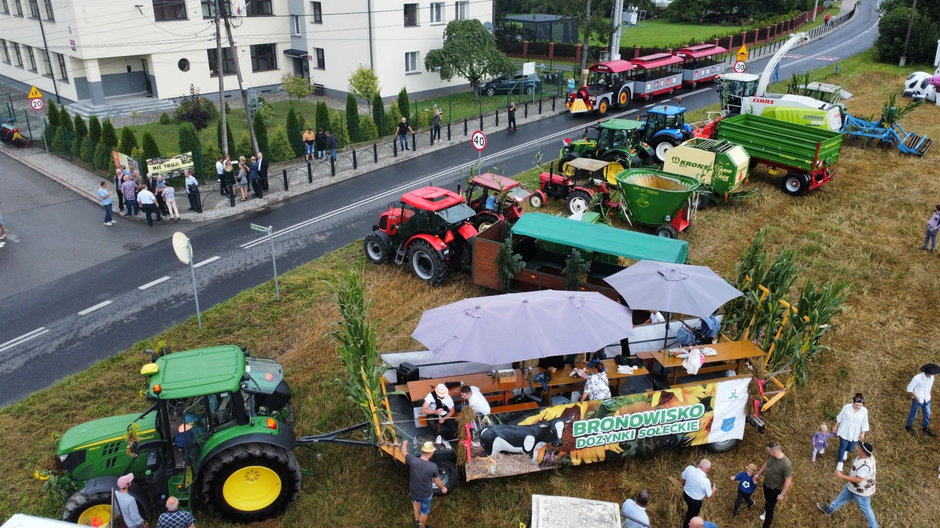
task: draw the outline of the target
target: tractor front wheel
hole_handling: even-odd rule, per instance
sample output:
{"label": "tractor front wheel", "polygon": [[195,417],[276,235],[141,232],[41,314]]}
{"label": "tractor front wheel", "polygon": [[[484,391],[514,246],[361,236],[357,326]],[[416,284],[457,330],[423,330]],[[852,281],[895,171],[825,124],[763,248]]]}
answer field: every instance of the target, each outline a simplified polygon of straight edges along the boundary
{"label": "tractor front wheel", "polygon": [[436,250],[433,249],[429,243],[423,240],[418,240],[414,242],[409,250],[408,258],[412,273],[418,278],[428,282],[435,286],[439,285],[447,278],[449,270],[447,264]]}
{"label": "tractor front wheel", "polygon": [[586,211],[590,208],[592,200],[590,195],[586,192],[582,190],[574,190],[569,195],[566,205],[569,214],[574,214]]}
{"label": "tractor front wheel", "polygon": [[783,182],[782,187],[784,191],[792,196],[797,196],[803,194],[809,186],[809,178],[806,174],[791,172],[786,175]]}
{"label": "tractor front wheel", "polygon": [[483,232],[484,231],[500,220],[499,216],[495,214],[487,213],[479,213],[472,222],[479,232]]}
{"label": "tractor front wheel", "polygon": [[380,237],[374,233],[371,233],[365,237],[363,244],[365,256],[371,261],[376,264],[380,264],[389,260],[390,254],[390,249],[385,241]]}
{"label": "tractor front wheel", "polygon": [[202,471],[199,489],[203,501],[210,511],[218,514],[232,521],[247,522],[264,520],[281,514],[297,496],[301,482],[300,467],[292,452],[273,444],[247,443],[232,447],[215,456]]}
{"label": "tractor front wheel", "polygon": [[656,157],[659,161],[661,163],[665,162],[668,151],[677,145],[679,143],[677,141],[671,138],[664,138],[657,141],[655,145],[655,151]]}
{"label": "tractor front wheel", "polygon": [[528,200],[530,205],[534,208],[539,208],[543,206],[544,202],[543,196],[540,192],[536,192],[529,196]]}
{"label": "tractor front wheel", "polygon": [[78,491],[71,496],[65,505],[62,517],[63,521],[89,526],[104,526],[111,522],[111,492],[106,490],[88,494],[83,491]]}
{"label": "tractor front wheel", "polygon": [[672,225],[668,224],[660,225],[656,230],[656,235],[660,237],[676,239],[678,237],[678,233],[676,229]]}

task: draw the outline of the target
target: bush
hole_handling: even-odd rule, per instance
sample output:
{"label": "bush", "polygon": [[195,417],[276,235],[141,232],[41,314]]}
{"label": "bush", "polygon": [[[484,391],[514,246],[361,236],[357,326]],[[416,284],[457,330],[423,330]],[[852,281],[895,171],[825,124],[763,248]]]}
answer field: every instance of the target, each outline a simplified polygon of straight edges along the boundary
{"label": "bush", "polygon": [[64,105],[59,111],[59,126],[71,132],[74,132],[74,127],[73,122],[67,111]]}
{"label": "bush", "polygon": [[202,145],[202,153],[203,161],[201,165],[196,165],[194,159],[194,166],[197,171],[200,171],[204,179],[209,180],[210,178],[217,181],[216,161],[222,157],[222,155],[217,143],[209,141]]}
{"label": "bush", "polygon": [[[203,153],[203,148],[194,125],[188,122],[183,122],[179,127],[179,143],[180,153],[191,152],[195,170],[200,171],[204,169],[205,165],[205,159]],[[205,178],[207,175],[204,173],[196,175]],[[209,174],[215,174],[214,168]],[[213,159],[213,167],[215,161]]]}
{"label": "bush", "polygon": [[358,106],[357,102],[354,96],[350,93],[347,97],[346,108],[346,127],[348,136],[353,143],[360,142],[360,132]]}
{"label": "bush", "polygon": [[67,138],[68,132],[64,127],[57,127],[51,145],[52,152],[64,153],[69,150],[68,137]]}
{"label": "bush", "polygon": [[88,136],[96,143],[100,141],[102,133],[102,127],[98,118],[96,115],[92,115],[89,119],[88,130]]}
{"label": "bush", "polygon": [[224,104],[224,109],[226,114],[230,114],[231,113],[231,109],[229,103],[226,101]]}
{"label": "bush", "polygon": [[133,149],[138,147],[136,137],[133,131],[130,127],[126,126],[122,129],[120,145],[120,152],[121,152],[130,156]]}
{"label": "bush", "polygon": [[[910,7],[897,7],[886,13],[879,21],[879,34],[876,40],[877,59],[882,62],[897,63],[899,59],[904,53],[904,44],[911,12]],[[933,62],[937,39],[940,34],[940,27],[921,12],[918,11],[910,22],[911,30],[907,56],[907,64],[921,63],[928,64]]]}
{"label": "bush", "polygon": [[113,162],[111,156],[111,147],[102,143],[98,143],[95,148],[93,163],[95,170],[102,170],[109,174],[114,174]]}
{"label": "bush", "polygon": [[108,118],[103,121],[101,135],[99,142],[112,149],[118,145],[118,141],[115,129]]}
{"label": "bush", "polygon": [[402,115],[398,108],[397,103],[393,102],[389,108],[388,112],[385,115],[385,128],[386,134],[394,134],[401,119]]}
{"label": "bush", "polygon": [[76,135],[84,139],[84,137],[88,135],[88,129],[84,120],[80,114],[75,114],[73,122],[73,129]]}
{"label": "bush", "polygon": [[315,117],[317,129],[321,129],[326,130],[331,126],[330,121],[329,111],[324,101],[318,101],[316,108],[316,113]]}
{"label": "bush", "polygon": [[60,127],[47,124],[44,129],[43,133],[46,145],[48,149],[53,150],[52,147],[53,140],[56,134]]}
{"label": "bush", "polygon": [[90,136],[86,136],[83,141],[82,144],[80,156],[81,161],[87,164],[91,165],[92,170],[96,169],[94,162],[96,144]]}
{"label": "bush", "polygon": [[47,116],[48,126],[58,127],[60,124],[59,111],[57,106],[53,101],[49,101],[48,106]]}
{"label": "bush", "polygon": [[267,128],[263,118],[261,117],[259,112],[254,116],[253,124],[255,135],[259,150],[263,153],[268,153],[269,147]]}
{"label": "bush", "polygon": [[367,116],[362,116],[360,123],[360,141],[373,141],[379,137],[375,122],[371,116],[365,115]]}
{"label": "bush", "polygon": [[303,131],[301,123],[293,107],[291,106],[288,111],[286,119],[286,131],[287,137],[295,157],[300,157],[305,153],[303,138]]}
{"label": "bush", "polygon": [[217,113],[213,105],[205,99],[200,97],[198,91],[193,84],[190,87],[190,95],[183,97],[179,105],[175,110],[175,116],[178,123],[182,123],[186,122],[191,123],[198,130],[205,129],[213,115]]}
{"label": "bush", "polygon": [[162,125],[168,125],[172,123],[171,119],[168,114],[164,112],[165,113],[162,113],[159,119],[159,123]]}
{"label": "bush", "polygon": [[[236,152],[238,156],[245,156],[247,160],[250,156],[254,155],[250,138],[248,132],[243,132],[237,146]],[[234,154],[232,158],[237,158]]]}
{"label": "bush", "polygon": [[82,145],[85,137],[75,134],[70,134],[70,143],[69,150],[71,159],[81,159],[82,149]]}
{"label": "bush", "polygon": [[384,136],[386,132],[385,123],[385,111],[384,104],[380,95],[376,93],[373,99],[372,106],[372,119],[377,128],[377,137]]}
{"label": "bush", "polygon": [[398,122],[402,116],[409,118],[410,122],[410,103],[408,97],[407,89],[403,87],[399,93],[397,101],[398,109],[400,113],[399,118],[394,122]]}
{"label": "bush", "polygon": [[267,155],[271,157],[271,162],[277,163],[294,159],[296,156],[288,138],[284,128],[278,126],[270,143],[270,153]]}
{"label": "bush", "polygon": [[340,148],[344,147],[350,143],[350,139],[346,128],[342,126],[342,119],[341,114],[338,112],[333,115],[331,125],[328,129],[336,136],[337,142],[337,147]]}
{"label": "bush", "polygon": [[[235,140],[233,134],[231,130],[229,121],[226,119],[226,136],[227,150],[228,154],[234,156],[235,148]],[[217,133],[217,143],[220,149],[222,149],[221,126],[221,119],[217,121],[216,131]]]}

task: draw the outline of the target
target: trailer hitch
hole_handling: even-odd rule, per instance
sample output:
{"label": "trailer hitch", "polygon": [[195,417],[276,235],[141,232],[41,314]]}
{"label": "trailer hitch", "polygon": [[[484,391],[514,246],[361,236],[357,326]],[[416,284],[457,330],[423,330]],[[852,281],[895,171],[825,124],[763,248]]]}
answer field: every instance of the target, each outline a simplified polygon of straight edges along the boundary
{"label": "trailer hitch", "polygon": [[358,430],[367,428],[372,426],[369,422],[363,422],[345,428],[322,434],[299,437],[295,441],[295,445],[309,447],[321,443],[326,443],[357,446],[364,447],[379,447],[374,440],[357,440],[346,437],[348,434]]}

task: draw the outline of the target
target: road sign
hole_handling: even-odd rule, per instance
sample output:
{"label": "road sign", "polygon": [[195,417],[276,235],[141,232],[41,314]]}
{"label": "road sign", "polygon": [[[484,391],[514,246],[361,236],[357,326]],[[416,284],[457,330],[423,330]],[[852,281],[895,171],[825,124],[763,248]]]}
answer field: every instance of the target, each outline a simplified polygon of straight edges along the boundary
{"label": "road sign", "polygon": [[269,233],[270,227],[263,226],[252,223],[250,223],[250,228],[253,230],[265,233]]}
{"label": "road sign", "polygon": [[42,110],[44,107],[44,100],[41,98],[35,98],[30,100],[30,104],[31,108],[38,111],[38,110]]}
{"label": "road sign", "polygon": [[478,130],[473,132],[471,136],[471,143],[474,149],[481,152],[486,148],[487,142],[486,136],[483,132]]}
{"label": "road sign", "polygon": [[742,73],[746,72],[746,63],[743,61],[738,60],[733,66],[733,71],[736,73]]}
{"label": "road sign", "polygon": [[736,55],[737,60],[740,61],[747,61],[749,57],[749,53],[747,48],[746,45],[742,44],[741,48],[739,50]]}
{"label": "road sign", "polygon": [[30,99],[42,98],[43,94],[38,90],[36,86],[31,86],[31,88],[29,92],[27,97]]}
{"label": "road sign", "polygon": [[183,232],[175,232],[172,238],[172,245],[178,259],[184,264],[189,264],[192,258],[190,242],[188,237]]}

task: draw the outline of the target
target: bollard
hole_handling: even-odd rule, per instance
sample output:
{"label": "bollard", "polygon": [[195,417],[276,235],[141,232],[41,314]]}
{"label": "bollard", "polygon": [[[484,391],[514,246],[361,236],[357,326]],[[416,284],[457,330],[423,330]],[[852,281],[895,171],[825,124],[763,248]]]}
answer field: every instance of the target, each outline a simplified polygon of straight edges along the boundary
{"label": "bollard", "polygon": [[228,187],[228,193],[230,204],[231,207],[235,207],[234,185],[230,184]]}
{"label": "bollard", "polygon": [[464,119],[464,135],[466,136],[468,133],[468,122],[466,116]]}
{"label": "bollard", "polygon": [[433,127],[432,126],[430,133],[430,144],[433,148],[434,142],[434,135],[435,135]]}
{"label": "bollard", "polygon": [[334,176],[334,178],[336,174],[335,167],[335,159],[331,157],[330,160],[331,176]]}
{"label": "bollard", "polygon": [[556,109],[556,99],[553,95],[552,100],[552,111],[554,112]]}
{"label": "bollard", "polygon": [[452,140],[451,139],[451,124],[449,121],[447,124],[447,133],[448,141]]}
{"label": "bollard", "polygon": [[289,190],[289,185],[287,171],[286,169],[282,169],[282,175],[284,186],[284,190],[287,191]]}
{"label": "bollard", "polygon": [[479,130],[483,131],[483,123],[484,117],[482,113],[479,116]]}
{"label": "bollard", "polygon": [[498,129],[499,125],[499,112],[498,108],[495,112],[495,125]]}
{"label": "bollard", "polygon": [[373,143],[373,151],[374,161],[377,165],[378,161],[378,157],[377,144],[375,143]]}
{"label": "bollard", "polygon": [[353,168],[355,171],[358,167],[356,150],[354,148],[352,151]]}
{"label": "bollard", "polygon": [[414,133],[412,133],[411,141],[411,145],[412,151],[415,151],[416,149],[416,134]]}
{"label": "bollard", "polygon": [[527,118],[528,116],[528,108],[529,104],[527,101],[524,106],[524,118]]}
{"label": "bollard", "polygon": [[397,145],[399,140],[396,134],[395,139],[393,139],[393,157],[397,157],[398,153],[398,149]]}
{"label": "bollard", "polygon": [[541,114],[542,112],[542,104],[543,100],[540,98],[538,101],[538,114]]}
{"label": "bollard", "polygon": [[306,163],[308,180],[308,183],[312,184],[312,168],[309,159]]}

